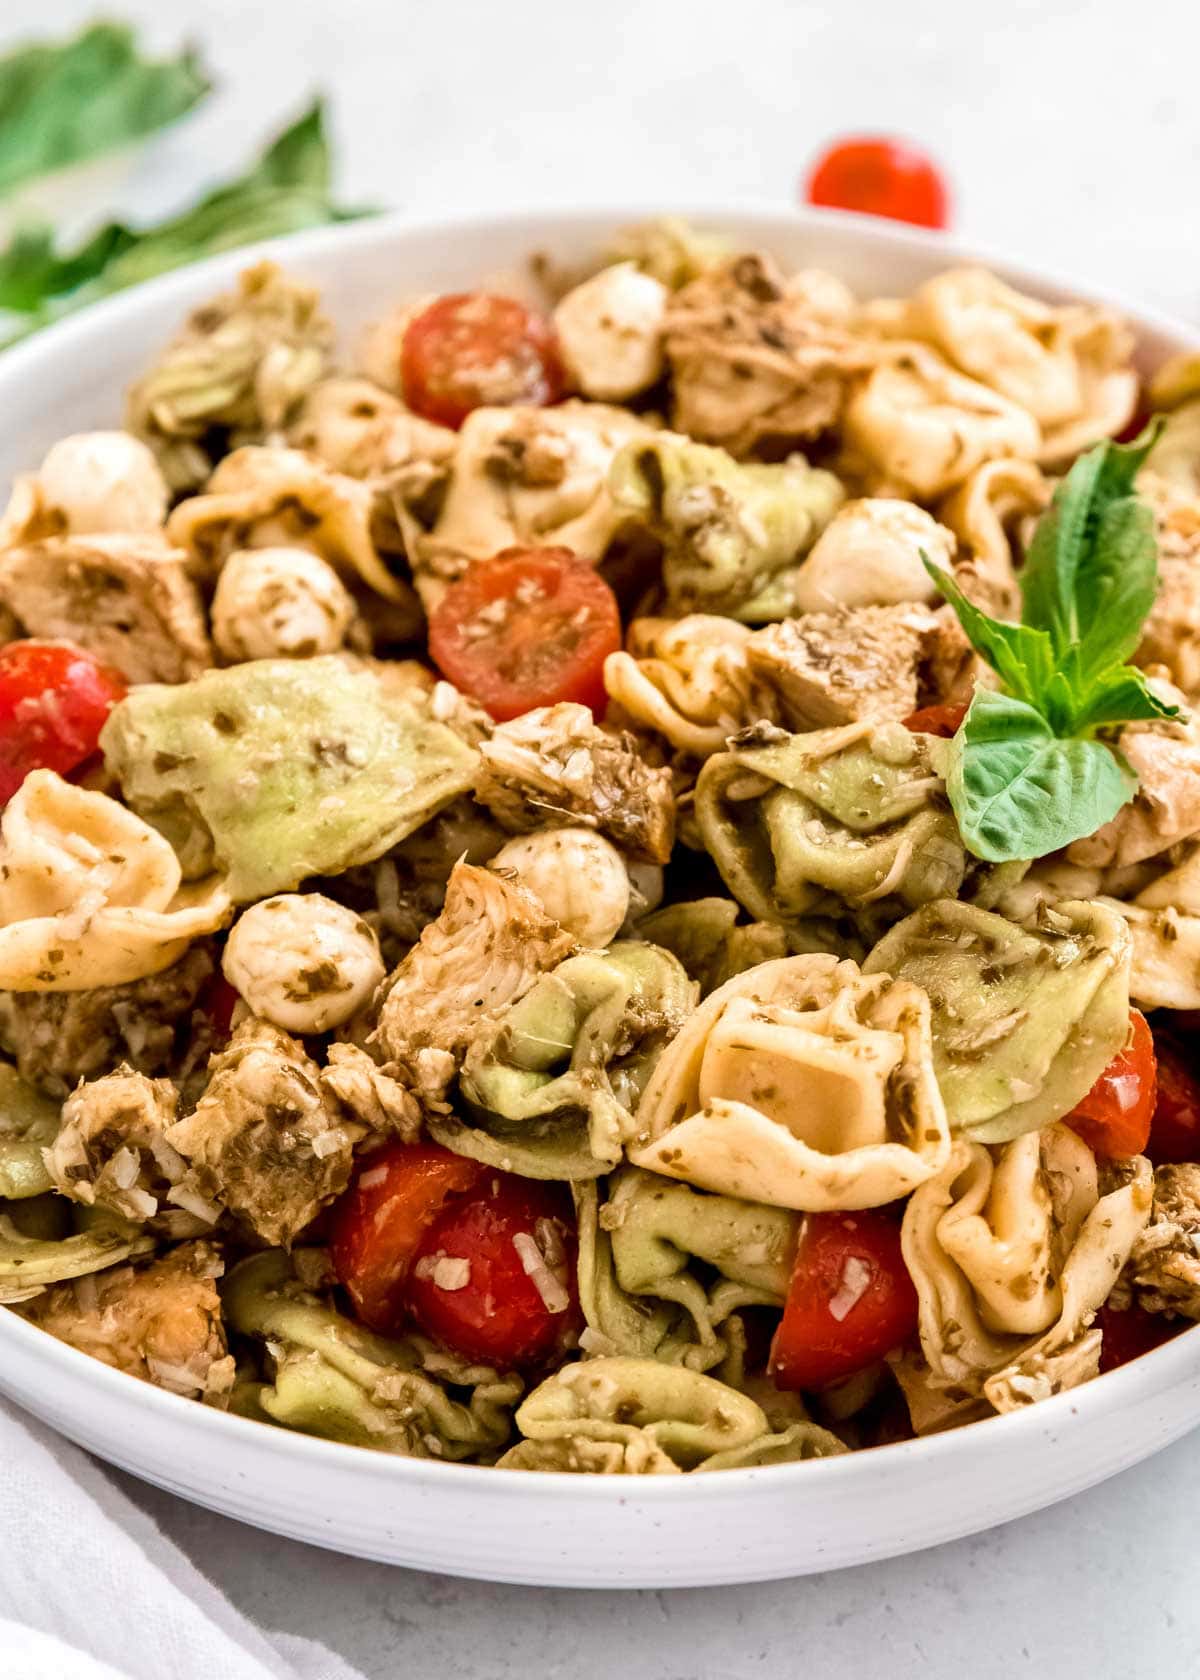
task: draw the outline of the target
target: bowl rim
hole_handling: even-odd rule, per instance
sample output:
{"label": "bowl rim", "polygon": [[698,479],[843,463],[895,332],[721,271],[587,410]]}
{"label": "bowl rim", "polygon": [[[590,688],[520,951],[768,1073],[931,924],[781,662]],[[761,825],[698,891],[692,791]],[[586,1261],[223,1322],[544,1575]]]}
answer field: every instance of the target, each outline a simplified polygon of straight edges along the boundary
{"label": "bowl rim", "polygon": [[[429,239],[519,234],[522,229],[576,231],[602,225],[615,229],[641,219],[671,214],[714,227],[753,222],[768,230],[849,234],[858,245],[882,254],[904,248],[988,268],[1034,295],[1059,295],[1107,305],[1127,317],[1136,330],[1200,350],[1200,328],[1058,270],[1035,267],[958,236],[861,215],[748,199],[732,205],[700,200],[663,206],[661,200],[635,198],[565,209],[543,206],[426,215],[402,211],[316,228],[238,248],[162,274],[95,303],[0,353],[0,387],[87,348],[91,337],[135,319],[148,302],[164,302],[208,284],[223,284],[247,266],[265,259],[301,264],[337,248],[351,252],[414,236]],[[214,1443],[242,1444],[285,1465],[438,1487],[448,1475],[502,1499],[535,1500],[550,1488],[588,1502],[627,1503],[626,1478],[541,1470],[495,1475],[495,1467],[409,1457],[341,1443],[201,1404],[102,1363],[7,1310],[0,1313],[0,1349],[9,1337],[50,1380],[57,1369],[66,1384],[96,1383],[116,1406],[145,1409],[174,1430],[209,1432]],[[638,1477],[638,1500],[738,1499],[768,1478],[772,1486],[798,1477],[806,1488],[849,1486],[893,1466],[953,1469],[963,1457],[1072,1424],[1071,1418],[1099,1420],[1183,1381],[1200,1379],[1200,1325],[1195,1325],[1121,1368],[1017,1411],[920,1437],[826,1458],[727,1470],[718,1475]]]}

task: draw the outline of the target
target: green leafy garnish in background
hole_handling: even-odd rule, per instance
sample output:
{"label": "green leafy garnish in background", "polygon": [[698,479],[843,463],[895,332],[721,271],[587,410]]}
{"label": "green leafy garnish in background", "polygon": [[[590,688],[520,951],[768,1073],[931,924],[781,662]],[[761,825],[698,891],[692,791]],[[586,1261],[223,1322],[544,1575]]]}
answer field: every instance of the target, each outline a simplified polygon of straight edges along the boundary
{"label": "green leafy garnish in background", "polygon": [[[275,139],[247,173],[207,194],[191,209],[143,228],[109,221],[73,248],[63,250],[53,228],[40,224],[21,226],[0,254],[0,344],[8,344],[97,299],[186,263],[265,239],[370,213],[338,208],[331,200],[331,159],[322,105],[319,99]],[[131,31],[115,24],[99,24],[63,46],[29,46],[0,61],[0,197],[16,183],[143,135],[186,110],[208,91],[208,83],[188,53],[170,65],[151,65],[137,57]],[[25,132],[33,111],[45,142],[39,151]],[[114,114],[124,100],[126,106],[124,130]],[[169,71],[174,92],[163,81]]]}
{"label": "green leafy garnish in background", "polygon": [[1096,736],[1099,730],[1131,721],[1180,718],[1180,710],[1156,697],[1140,670],[1129,664],[1157,591],[1157,547],[1152,510],[1136,496],[1135,477],[1158,435],[1154,426],[1128,447],[1105,441],[1080,457],[1057,488],[1050,508],[1040,520],[1021,573],[1022,617],[1019,625],[993,619],[965,597],[952,576],[925,558],[926,568],[953,607],[972,646],[1000,676],[1005,692],[977,689],[966,717],[948,749],[947,790],[965,843],[974,854],[991,862],[1024,860],[1046,855],[1098,830],[1134,795],[1137,779],[1117,750]]}
{"label": "green leafy garnish in background", "polygon": [[112,22],[97,22],[63,45],[36,43],[22,47],[0,59],[0,194],[7,194],[30,180],[140,139],[188,112],[210,89],[210,83],[195,54],[187,48],[176,58],[153,62],[140,56],[131,28]]}

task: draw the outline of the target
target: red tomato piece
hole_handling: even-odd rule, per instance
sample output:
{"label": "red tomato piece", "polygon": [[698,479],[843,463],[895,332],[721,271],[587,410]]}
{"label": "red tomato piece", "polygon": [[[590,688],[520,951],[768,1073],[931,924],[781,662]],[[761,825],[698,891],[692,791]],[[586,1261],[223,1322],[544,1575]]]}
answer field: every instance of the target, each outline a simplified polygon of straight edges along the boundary
{"label": "red tomato piece", "polygon": [[809,1214],[803,1223],[783,1317],[772,1344],[768,1372],[778,1388],[818,1390],[858,1372],[911,1339],[917,1328],[917,1295],[902,1256],[899,1224],[889,1211],[878,1210]]}
{"label": "red tomato piece", "polygon": [[1106,1304],[1100,1307],[1095,1322],[1102,1331],[1102,1338],[1099,1369],[1103,1372],[1116,1369],[1169,1340],[1186,1326],[1182,1321],[1165,1319],[1162,1315],[1152,1314],[1137,1306],[1118,1311]]}
{"label": "red tomato piece", "polygon": [[1200,1161],[1200,1081],[1191,1063],[1178,1044],[1167,1035],[1159,1034],[1155,1039],[1158,1064],[1157,1102],[1154,1110],[1146,1152],[1155,1165],[1183,1161]]}
{"label": "red tomato piece", "polygon": [[1066,1118],[1066,1122],[1097,1155],[1110,1159],[1122,1159],[1145,1151],[1155,1110],[1156,1094],[1156,1061],[1154,1040],[1145,1017],[1136,1009],[1130,1009],[1129,1038],[1081,1102]]}
{"label": "red tomato piece", "polygon": [[512,719],[533,708],[564,701],[580,702],[601,713],[607,704],[602,671],[606,657],[620,648],[620,614],[614,593],[590,566],[565,548],[511,549],[472,565],[444,594],[430,616],[428,638],[431,657],[448,681],[480,702],[497,722]]}
{"label": "red tomato piece", "polygon": [[567,1333],[579,1329],[574,1228],[570,1199],[563,1187],[490,1170],[476,1190],[447,1206],[423,1236],[405,1291],[413,1319],[428,1333],[461,1356],[506,1369],[539,1364],[565,1345]]}
{"label": "red tomato piece", "polygon": [[0,806],[12,798],[29,772],[43,767],[64,775],[83,763],[96,749],[99,735],[110,710],[127,692],[124,678],[81,649],[59,643],[17,641],[0,648]]}
{"label": "red tomato piece", "polygon": [[967,703],[957,704],[936,704],[917,710],[904,719],[905,726],[912,731],[948,739],[956,734],[962,723],[968,709]]}
{"label": "red tomato piece", "polygon": [[432,421],[457,428],[471,411],[482,406],[547,405],[560,400],[565,385],[552,327],[545,318],[514,299],[481,292],[442,295],[408,323],[401,345],[401,381],[407,406]]}
{"label": "red tomato piece", "polygon": [[405,1285],[423,1238],[450,1198],[471,1191],[481,1180],[486,1170],[479,1164],[456,1155],[436,1144],[394,1144],[385,1145],[364,1158],[350,1186],[333,1209],[330,1254],[335,1272],[348,1293],[358,1317],[371,1328],[385,1334],[398,1332],[406,1318]]}
{"label": "red tomato piece", "polygon": [[886,137],[856,136],[834,142],[817,158],[805,182],[805,200],[812,205],[870,214],[935,229],[945,229],[950,219],[950,197],[939,169],[928,155],[906,142]]}

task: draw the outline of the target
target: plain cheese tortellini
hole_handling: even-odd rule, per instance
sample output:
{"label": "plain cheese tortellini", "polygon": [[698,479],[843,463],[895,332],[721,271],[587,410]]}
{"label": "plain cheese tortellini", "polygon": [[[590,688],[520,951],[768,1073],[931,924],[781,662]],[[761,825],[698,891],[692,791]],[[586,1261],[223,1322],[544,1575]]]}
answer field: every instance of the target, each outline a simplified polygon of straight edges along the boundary
{"label": "plain cheese tortellini", "polygon": [[926,344],[899,343],[875,368],[850,401],[845,415],[845,440],[853,456],[861,458],[870,487],[929,501],[959,486],[985,461],[1006,457],[1036,458],[1042,445],[1040,428],[1028,411],[977,380],[961,374]]}
{"label": "plain cheese tortellini", "polygon": [[167,841],[143,820],[108,796],[71,785],[49,770],[31,771],[5,810],[0,826],[0,988],[17,992],[78,991],[127,983],[159,972],[174,963],[193,940],[222,926],[231,908],[224,886],[209,880],[182,889],[180,863]]}
{"label": "plain cheese tortellini", "polygon": [[894,1362],[918,1432],[943,1425],[968,1406],[1007,1412],[1086,1380],[1097,1372],[1102,1333],[1091,1324],[1150,1216],[1154,1180],[1148,1161],[1136,1156],[1123,1183],[1101,1196],[1096,1162],[1087,1146],[1063,1125],[1053,1125],[993,1151],[960,1138],[941,1172],[915,1192],[905,1213],[902,1231],[903,1256],[918,1292],[921,1356],[903,1355]]}
{"label": "plain cheese tortellini", "polygon": [[728,981],[703,1003],[664,1052],[637,1110],[638,1134],[627,1153],[636,1165],[728,1195],[802,1211],[869,1208],[900,1198],[941,1168],[950,1146],[945,1110],[933,1071],[928,998],[916,987],[881,974],[865,978],[854,963],[818,953],[764,963]]}

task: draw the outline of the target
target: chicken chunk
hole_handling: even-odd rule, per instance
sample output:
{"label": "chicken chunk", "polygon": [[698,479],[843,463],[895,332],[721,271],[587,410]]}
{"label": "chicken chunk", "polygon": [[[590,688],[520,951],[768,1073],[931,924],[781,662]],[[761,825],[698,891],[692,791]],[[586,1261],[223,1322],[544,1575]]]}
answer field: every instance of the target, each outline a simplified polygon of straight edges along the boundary
{"label": "chicken chunk", "polygon": [[575,939],[548,916],[535,898],[519,885],[485,869],[459,863],[450,877],[444,907],[392,976],[382,1003],[376,1040],[388,1060],[386,1071],[395,1074],[427,1103],[444,1106],[444,1096],[468,1048],[507,1006],[524,996],[538,978],[576,950]]}
{"label": "chicken chunk", "polygon": [[693,280],[670,299],[665,322],[665,342],[675,395],[672,423],[679,431],[706,442],[720,444],[736,455],[746,455],[763,438],[795,440],[813,437],[833,426],[841,416],[850,377],[867,366],[864,349],[813,300],[808,284],[786,282],[768,256],[753,253],[737,256]]}
{"label": "chicken chunk", "polygon": [[234,1359],[228,1352],[216,1282],[225,1268],[219,1251],[208,1242],[183,1243],[143,1268],[122,1266],[71,1282],[55,1285],[21,1309],[24,1316],[50,1334],[110,1366],[170,1391],[224,1407],[234,1379]]}
{"label": "chicken chunk", "polygon": [[333,1043],[329,1048],[326,1068],[321,1073],[321,1088],[347,1111],[349,1115],[373,1132],[396,1136],[405,1142],[415,1140],[422,1126],[422,1109],[414,1094],[373,1061],[368,1053],[352,1043]]}
{"label": "chicken chunk", "polygon": [[175,1049],[177,1025],[190,1015],[215,966],[210,945],[203,942],[194,944],[172,967],[132,983],[79,992],[37,993],[0,992],[0,1045],[15,1058],[21,1076],[49,1096],[64,1098],[80,1080],[93,1079],[122,1061],[150,1077],[167,1071]]}
{"label": "chicken chunk", "polygon": [[116,535],[102,534],[82,537],[60,536],[15,548],[0,555],[0,599],[33,637],[69,639],[120,671],[130,683],[179,683],[197,675],[214,662],[202,602],[195,584],[188,574],[186,554],[153,534]]}
{"label": "chicken chunk", "polygon": [[918,706],[920,671],[938,631],[935,615],[922,605],[856,607],[840,613],[807,614],[756,631],[745,646],[750,671],[778,692],[782,722],[792,730],[809,730],[858,721],[904,718]]}
{"label": "chicken chunk", "polygon": [[98,1206],[137,1223],[153,1218],[185,1171],[185,1162],[166,1141],[166,1128],[175,1120],[177,1095],[170,1079],[151,1080],[124,1064],[114,1072],[96,1080],[80,1084],[63,1105],[60,1129],[53,1145],[44,1152],[46,1166],[58,1192],[86,1206]]}
{"label": "chicken chunk", "polygon": [[[1126,867],[1157,856],[1200,832],[1200,720],[1194,716],[1185,721],[1139,723],[1126,726],[1118,736],[1119,749],[1136,773],[1139,785],[1134,798],[1094,834],[1076,841],[1066,850],[1069,862],[1087,867]],[[1160,696],[1183,705],[1184,696],[1165,684],[1155,683]]]}
{"label": "chicken chunk", "polygon": [[518,834],[554,824],[595,827],[633,858],[665,864],[671,856],[675,827],[675,807],[669,770],[646,765],[631,735],[598,728],[586,706],[565,702],[538,709],[501,726],[480,746],[484,769],[475,795],[507,830]]}
{"label": "chicken chunk", "polygon": [[363,1127],[345,1121],[321,1090],[320,1070],[296,1040],[267,1023],[251,1018],[236,1030],[226,1050],[214,1057],[208,1088],[192,1113],[168,1128],[167,1140],[190,1163],[181,1188],[237,1212],[266,1243],[288,1246],[324,1206],[344,1189],[349,1177],[353,1147],[363,1134]]}
{"label": "chicken chunk", "polygon": [[1151,1221],[1135,1243],[1125,1276],[1131,1280],[1135,1299],[1145,1310],[1200,1321],[1200,1163],[1181,1163],[1157,1167]]}

